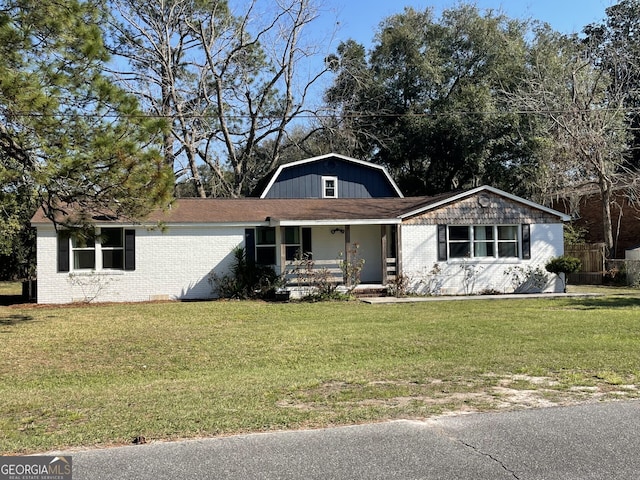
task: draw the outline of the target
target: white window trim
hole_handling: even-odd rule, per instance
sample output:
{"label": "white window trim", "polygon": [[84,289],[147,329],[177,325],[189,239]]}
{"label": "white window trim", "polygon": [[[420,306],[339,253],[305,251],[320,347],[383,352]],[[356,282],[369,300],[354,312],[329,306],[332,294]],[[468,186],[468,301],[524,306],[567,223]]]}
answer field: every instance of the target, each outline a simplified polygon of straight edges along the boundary
{"label": "white window trim", "polygon": [[[93,246],[79,247],[74,247],[74,239],[71,237],[68,238],[70,255],[69,262],[69,272],[89,272],[93,271],[98,270],[98,251],[96,247],[96,236],[94,233],[94,241]],[[93,268],[76,268],[76,252],[83,252],[81,251],[93,252],[94,256],[94,264]]]}
{"label": "white window trim", "polygon": [[[522,234],[518,224],[489,224],[485,225],[479,224],[465,225],[451,224],[447,226],[447,257],[449,261],[456,262],[472,260],[477,261],[482,261],[484,260],[491,261],[499,259],[506,262],[522,260]],[[460,241],[452,241],[450,238],[449,227],[465,227],[469,229],[470,257],[451,257],[450,244],[463,243],[468,243]],[[492,227],[493,231],[493,238],[491,241],[493,244],[493,250],[494,254],[491,256],[474,256],[475,242],[486,242],[482,239],[476,240],[474,235],[475,231],[475,227]],[[502,243],[514,243],[514,240],[498,240],[498,227],[516,227],[516,237],[515,241],[517,250],[517,256],[499,256],[499,245]]]}
{"label": "white window trim", "polygon": [[[115,229],[120,231],[120,235],[121,247],[113,247],[103,246],[97,234],[96,239],[96,255],[100,254],[99,256],[99,260],[96,257],[96,267],[99,261],[101,270],[108,271],[123,271],[125,266],[124,264],[125,258],[124,260],[125,252],[124,228],[116,227],[102,227],[105,228],[110,228]],[[122,268],[105,268],[103,265],[103,251],[115,251],[122,251]],[[100,228],[100,235],[102,232],[102,228]]]}
{"label": "white window trim", "polygon": [[[338,177],[334,176],[322,176],[322,198],[338,198]],[[329,181],[333,181],[334,185],[333,189],[334,191],[334,195],[332,196],[327,195],[327,184]]]}
{"label": "white window trim", "polygon": [[[69,272],[85,273],[96,272],[103,272],[107,273],[112,272],[120,272],[124,271],[124,228],[116,227],[104,227],[107,228],[118,228],[121,230],[122,240],[122,247],[118,248],[112,247],[103,247],[100,239],[101,227],[96,227],[95,230],[93,247],[78,248],[73,246],[73,238],[69,237],[69,250],[70,254],[69,263]],[[104,268],[102,254],[103,250],[122,250],[123,254],[123,264],[122,268]],[[74,251],[83,251],[94,251],[94,264],[93,268],[76,268]]]}

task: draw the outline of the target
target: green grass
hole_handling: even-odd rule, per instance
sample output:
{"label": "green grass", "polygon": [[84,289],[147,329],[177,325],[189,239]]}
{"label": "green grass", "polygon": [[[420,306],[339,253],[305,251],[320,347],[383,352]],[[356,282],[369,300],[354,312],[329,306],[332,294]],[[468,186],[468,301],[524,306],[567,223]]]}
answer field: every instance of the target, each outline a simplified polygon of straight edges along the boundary
{"label": "green grass", "polygon": [[0,453],[28,453],[64,448],[124,444],[140,434],[153,440],[356,423],[395,418],[423,418],[451,411],[523,407],[509,397],[511,391],[537,390],[540,396],[558,403],[591,399],[596,388],[601,398],[638,397],[635,385],[640,384],[640,297],[636,292],[594,298],[413,303],[375,306],[358,303],[306,303],[219,302],[54,307],[32,306],[0,307]]}
{"label": "green grass", "polygon": [[22,284],[19,282],[14,282],[0,281],[0,296],[14,296],[22,294]]}

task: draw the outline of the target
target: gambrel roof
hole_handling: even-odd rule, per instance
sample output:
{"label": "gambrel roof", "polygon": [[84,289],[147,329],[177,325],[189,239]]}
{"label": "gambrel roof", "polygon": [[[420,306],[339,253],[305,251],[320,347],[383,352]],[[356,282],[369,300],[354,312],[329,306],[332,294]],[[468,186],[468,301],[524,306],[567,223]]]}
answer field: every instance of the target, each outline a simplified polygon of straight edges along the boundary
{"label": "gambrel roof", "polygon": [[348,185],[353,190],[346,197],[352,198],[357,197],[403,197],[402,193],[385,167],[369,162],[334,153],[284,164],[268,174],[258,185],[252,195],[262,198],[309,198],[322,196],[315,190],[319,186],[313,181],[319,177],[335,175],[338,180]]}

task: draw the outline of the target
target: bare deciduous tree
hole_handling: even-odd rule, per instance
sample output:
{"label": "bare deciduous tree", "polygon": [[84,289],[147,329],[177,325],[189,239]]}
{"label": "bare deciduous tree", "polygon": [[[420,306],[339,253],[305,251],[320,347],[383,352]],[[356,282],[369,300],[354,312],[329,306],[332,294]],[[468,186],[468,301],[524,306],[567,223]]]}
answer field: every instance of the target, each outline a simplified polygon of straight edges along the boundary
{"label": "bare deciduous tree", "polygon": [[571,37],[565,37],[550,31],[538,31],[537,43],[531,51],[530,68],[519,89],[508,93],[514,109],[527,112],[536,117],[540,148],[538,170],[534,181],[538,182],[538,190],[550,194],[560,190],[577,189],[590,185],[596,186],[602,197],[603,232],[606,245],[610,250],[613,246],[613,236],[611,209],[613,187],[624,169],[627,144],[627,132],[625,124],[625,91],[614,89],[608,72],[601,67],[593,49]]}
{"label": "bare deciduous tree", "polygon": [[317,53],[317,45],[304,45],[303,30],[317,17],[310,0],[280,0],[276,2],[250,1],[243,11],[234,11],[225,1],[165,0],[150,2],[139,0],[112,0],[113,20],[113,52],[124,60],[114,68],[115,77],[132,92],[143,98],[151,113],[171,119],[171,130],[165,135],[165,160],[174,166],[177,176],[189,175],[198,195],[204,197],[206,193],[198,167],[204,164],[212,169],[213,192],[221,196],[239,196],[249,191],[255,178],[277,165],[287,136],[287,130],[298,117],[314,114],[304,107],[311,90],[325,71],[322,66],[303,76],[300,68]]}

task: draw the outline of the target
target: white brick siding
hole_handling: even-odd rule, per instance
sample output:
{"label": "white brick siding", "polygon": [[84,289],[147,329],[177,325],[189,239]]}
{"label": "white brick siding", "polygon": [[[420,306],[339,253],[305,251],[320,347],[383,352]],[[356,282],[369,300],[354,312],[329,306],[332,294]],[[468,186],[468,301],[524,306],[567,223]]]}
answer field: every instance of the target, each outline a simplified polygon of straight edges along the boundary
{"label": "white brick siding", "polygon": [[[136,227],[135,251],[136,267],[135,271],[57,272],[57,237],[53,227],[38,225],[37,250],[38,303],[68,303],[76,301],[117,302],[146,301],[160,299],[198,299],[213,298],[213,293],[209,278],[211,273],[225,274],[233,261],[233,248],[244,245],[244,227],[188,226],[169,226],[164,230]],[[405,224],[400,227],[402,271],[409,278],[413,292],[425,294],[454,294],[477,293],[490,289],[502,292],[514,291],[510,276],[504,274],[509,268],[528,269],[541,268],[550,280],[543,291],[558,292],[563,288],[555,277],[544,270],[544,264],[551,258],[563,254],[563,224],[531,224],[531,259],[484,259],[464,261],[460,259],[437,262],[437,225]],[[351,226],[351,241],[360,243],[363,256],[366,260],[362,278],[363,282],[379,280],[381,273],[380,226]],[[331,227],[314,227],[312,232],[314,259],[336,259],[339,252],[344,251],[344,234],[330,234]],[[474,272],[465,283],[465,272]]]}
{"label": "white brick siding", "polygon": [[117,302],[144,301],[158,299],[197,299],[210,298],[214,295],[208,279],[211,272],[225,273],[232,261],[232,251],[236,246],[244,244],[244,227],[184,227],[170,226],[164,230],[148,230],[143,227],[136,228],[136,271],[72,272],[57,272],[57,235],[52,227],[38,226],[37,251],[38,277],[37,294],[39,303],[65,303],[90,300],[102,302]]}
{"label": "white brick siding", "polygon": [[[454,259],[439,263],[437,256],[437,225],[403,225],[401,234],[403,274],[409,278],[411,290],[415,293],[426,294],[476,294],[489,289],[507,293],[513,292],[512,275],[504,274],[511,268],[524,272],[539,268],[548,276],[548,282],[543,291],[548,292],[562,292],[562,286],[556,277],[545,270],[544,266],[551,258],[564,254],[562,224],[531,224],[531,260],[501,258],[464,260]],[[468,276],[465,282],[465,272]]]}

